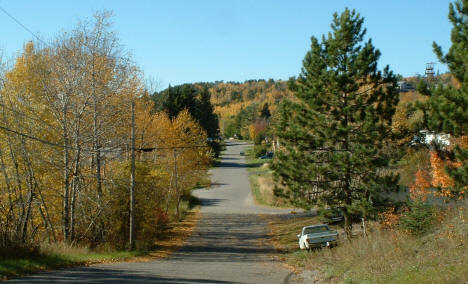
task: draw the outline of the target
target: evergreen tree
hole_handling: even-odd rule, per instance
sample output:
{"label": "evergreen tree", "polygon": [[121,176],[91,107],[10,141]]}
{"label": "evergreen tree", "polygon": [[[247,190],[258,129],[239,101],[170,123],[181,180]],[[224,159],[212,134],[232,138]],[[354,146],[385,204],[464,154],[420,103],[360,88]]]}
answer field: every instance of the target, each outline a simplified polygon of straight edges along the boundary
{"label": "evergreen tree", "polygon": [[204,86],[200,93],[199,98],[198,107],[197,105],[198,112],[197,116],[200,124],[206,130],[208,137],[213,138],[213,139],[219,136],[219,121],[218,116],[214,113],[214,109],[211,103],[211,95],[209,91],[207,86]]}
{"label": "evergreen tree", "polygon": [[191,84],[185,84],[173,87],[170,87],[162,93],[163,97],[162,110],[168,114],[171,119],[175,118],[179,113],[185,109],[187,109],[193,117],[197,119],[197,103],[196,99],[197,91]]}
{"label": "evergreen tree", "polygon": [[264,103],[264,104],[260,113],[260,117],[262,118],[269,119],[271,117],[271,113],[269,109],[268,103]]}
{"label": "evergreen tree", "polygon": [[371,40],[364,41],[366,30],[362,28],[364,19],[354,11],[347,9],[340,15],[334,14],[331,26],[332,31],[319,42],[316,37],[311,37],[311,49],[307,52],[303,61],[303,68],[298,78],[290,80],[290,89],[294,92],[296,99],[282,103],[276,131],[282,147],[273,163],[275,177],[283,186],[275,190],[276,194],[290,198],[297,207],[309,208],[314,204],[342,208],[345,220],[345,232],[349,238],[352,232],[351,218],[353,214],[367,215],[373,212],[379,202],[383,200],[381,192],[396,189],[398,177],[384,169],[389,165],[391,153],[387,146],[391,141],[390,129],[391,121],[398,99],[395,76],[386,66],[383,72],[377,69],[377,63],[381,52],[373,47]]}
{"label": "evergreen tree", "polygon": [[176,117],[179,112],[178,106],[176,106],[175,93],[173,90],[173,88],[169,85],[166,92],[165,91],[164,96],[159,96],[162,98],[161,109],[162,110],[166,112],[170,118],[172,118]]}
{"label": "evergreen tree", "polygon": [[185,84],[172,87],[170,86],[165,90],[159,93],[155,93],[153,96],[156,110],[166,112],[171,119],[175,118],[183,110],[187,109],[192,117],[196,120],[205,131],[210,139],[209,144],[213,151],[216,157],[219,156],[220,150],[220,144],[214,140],[219,136],[219,121],[210,100],[211,97],[208,89],[208,85],[204,85],[201,90],[197,88],[192,84]]}
{"label": "evergreen tree", "polygon": [[[451,33],[451,37],[452,45],[446,55],[443,54],[441,47],[433,43],[434,50],[440,61],[447,64],[451,73],[461,85],[459,87],[438,85],[429,87],[424,83],[418,86],[418,90],[429,97],[427,102],[419,105],[425,113],[426,123],[426,127],[431,130],[437,132],[443,132],[451,135],[452,137],[464,139],[466,144],[468,132],[468,24],[468,0],[464,0],[449,4],[449,19],[453,26]],[[468,177],[468,146],[463,144],[464,148],[458,145],[446,155],[440,155],[455,162],[451,166],[447,166],[446,170],[450,177],[454,179],[455,184],[451,191],[451,195],[456,198],[460,198],[467,195]]]}

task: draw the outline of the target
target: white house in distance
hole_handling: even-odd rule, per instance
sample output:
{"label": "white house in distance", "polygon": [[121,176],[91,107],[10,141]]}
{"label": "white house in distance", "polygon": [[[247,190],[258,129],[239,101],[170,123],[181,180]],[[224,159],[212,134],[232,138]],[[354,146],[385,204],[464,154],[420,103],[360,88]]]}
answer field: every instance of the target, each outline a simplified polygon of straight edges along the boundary
{"label": "white house in distance", "polygon": [[413,145],[420,144],[424,144],[428,146],[429,146],[435,143],[436,144],[442,147],[446,147],[450,145],[450,134],[436,133],[432,132],[428,130],[422,130],[418,133],[420,133],[417,138],[416,136],[411,143]]}

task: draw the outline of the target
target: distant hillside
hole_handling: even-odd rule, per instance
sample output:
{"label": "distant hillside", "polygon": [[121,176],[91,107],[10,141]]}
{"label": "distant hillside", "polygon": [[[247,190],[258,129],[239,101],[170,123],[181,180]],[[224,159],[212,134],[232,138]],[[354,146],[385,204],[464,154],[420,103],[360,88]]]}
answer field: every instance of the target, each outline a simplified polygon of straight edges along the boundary
{"label": "distant hillside", "polygon": [[[261,110],[266,106],[270,113],[274,115],[277,108],[282,99],[292,96],[292,92],[288,90],[287,81],[269,79],[271,80],[249,80],[242,83],[238,82],[227,82],[219,81],[207,83],[203,83],[183,84],[192,86],[199,90],[207,88],[211,96],[211,102],[214,108],[214,112],[218,115],[220,124],[221,134],[228,137],[236,135],[248,139],[250,138],[248,127],[261,117]],[[153,95],[157,106],[163,104],[158,100],[162,100],[167,89]],[[176,88],[180,86],[175,86],[171,88]]]}
{"label": "distant hillside", "polygon": [[[273,120],[280,102],[285,98],[292,98],[293,94],[288,88],[287,81],[270,79],[266,80],[261,79],[259,80],[248,80],[244,82],[228,82],[220,81],[204,83],[184,84],[191,85],[200,90],[207,88],[211,96],[211,102],[214,108],[214,112],[218,114],[221,132],[224,136],[231,136],[235,135],[245,138],[251,138],[249,134],[249,127],[261,118],[260,112],[264,108],[266,103]],[[402,121],[408,120],[408,118],[404,118],[407,105],[418,100],[425,100],[424,96],[420,95],[416,90],[405,92],[401,92],[400,101],[397,112],[397,124],[401,125]],[[445,85],[457,85],[450,74],[446,73],[435,77],[433,82]],[[419,80],[424,78],[421,76],[405,77],[400,80],[409,83],[415,89]]]}
{"label": "distant hillside", "polygon": [[278,106],[282,99],[292,96],[292,92],[288,89],[286,81],[277,80],[269,80],[249,80],[242,83],[230,82],[219,82],[210,88],[211,100],[220,119],[220,126],[222,133],[226,136],[231,136],[236,135],[245,138],[252,139],[248,127],[260,118],[260,112],[266,105],[273,116]]}

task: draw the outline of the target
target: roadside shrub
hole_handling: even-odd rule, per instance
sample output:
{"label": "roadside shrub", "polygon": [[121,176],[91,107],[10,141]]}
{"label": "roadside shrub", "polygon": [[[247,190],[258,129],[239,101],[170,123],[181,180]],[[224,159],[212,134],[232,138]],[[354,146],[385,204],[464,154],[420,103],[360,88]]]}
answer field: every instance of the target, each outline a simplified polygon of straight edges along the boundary
{"label": "roadside shrub", "polygon": [[400,227],[407,232],[413,235],[421,235],[427,232],[434,224],[436,220],[436,212],[435,208],[431,205],[427,203],[419,201],[409,201],[408,204],[408,210],[403,213],[400,219]]}
{"label": "roadside shrub", "polygon": [[259,133],[255,136],[254,140],[254,144],[257,145],[261,144],[265,139],[266,135],[265,131],[263,131]]}
{"label": "roadside shrub", "polygon": [[268,152],[269,148],[267,145],[261,144],[259,145],[255,145],[254,148],[254,154],[256,158],[258,158],[264,155]]}
{"label": "roadside shrub", "polygon": [[5,258],[9,258],[32,257],[37,257],[41,255],[39,247],[37,244],[26,242],[28,243],[22,243],[19,239],[15,239],[8,234],[2,232],[0,233],[1,237],[0,248],[0,259]]}
{"label": "roadside shrub", "polygon": [[221,151],[225,149],[221,143],[217,141],[208,141],[207,143],[211,149],[212,150],[212,154],[214,158],[219,158]]}

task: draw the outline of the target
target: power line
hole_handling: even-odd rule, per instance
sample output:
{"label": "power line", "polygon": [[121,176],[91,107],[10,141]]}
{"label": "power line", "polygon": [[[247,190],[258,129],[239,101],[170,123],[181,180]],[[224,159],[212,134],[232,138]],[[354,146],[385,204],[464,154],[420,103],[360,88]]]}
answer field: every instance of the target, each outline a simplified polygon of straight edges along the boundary
{"label": "power line", "polygon": [[[14,130],[4,126],[0,125],[0,129],[10,133],[12,133],[25,138],[39,142],[43,144],[47,145],[64,149],[74,150],[78,150],[78,149],[74,147],[68,146],[40,138],[27,134]],[[99,149],[100,154],[101,153],[119,153],[123,151],[121,150],[111,150]],[[95,153],[99,151],[97,150],[80,149],[80,151],[92,153]]]}
{"label": "power line", "polygon": [[40,142],[51,146],[60,147],[64,148],[65,146],[39,138],[23,133],[17,131],[0,125],[0,129],[26,138]]}
{"label": "power line", "polygon": [[[36,34],[33,32],[22,23],[16,18],[6,11],[4,8],[0,6],[0,10],[2,11],[9,17],[19,25],[25,30],[38,40],[47,46],[51,46],[43,40]],[[125,61],[129,61],[132,60],[128,57],[122,57],[118,56],[106,55],[106,57],[111,58],[115,60],[119,60],[118,59]]]}
{"label": "power line", "polygon": [[[27,134],[14,130],[4,126],[0,125],[0,129],[17,135],[32,140],[51,146],[73,150],[78,150],[77,148],[60,144],[59,143],[50,141],[40,138]],[[182,146],[160,147],[137,148],[134,150],[144,152],[149,152],[155,150],[162,150],[181,149],[200,148],[204,148],[211,147],[208,145],[184,145]],[[124,150],[111,150],[99,149],[99,152],[104,153],[120,153]],[[82,151],[87,152],[96,153],[98,150],[79,149]]]}
{"label": "power line", "polygon": [[[52,146],[56,147],[72,149],[73,150],[77,150],[76,148],[63,145],[36,137],[23,133],[14,130],[0,125],[0,129],[33,140]],[[147,152],[155,150],[183,149],[194,148],[204,148],[211,147],[208,145],[186,145],[184,146],[162,147],[157,147],[141,148],[135,149],[136,151]],[[50,46],[46,42],[28,28],[21,22],[2,7],[0,5],[0,10],[4,13],[14,21],[35,38],[47,46]],[[47,125],[53,127],[53,126],[45,122],[35,118],[28,116],[13,109],[6,107],[4,104],[0,103],[0,106],[11,111],[19,114],[25,117],[38,121]],[[106,57],[117,59],[128,60],[130,59],[126,58],[115,56],[108,56]],[[100,152],[120,152],[122,151],[116,150],[100,150]],[[83,150],[81,151],[93,152],[97,152],[97,150]]]}
{"label": "power line", "polygon": [[13,20],[24,29],[28,32],[34,37],[38,40],[45,44],[45,45],[49,45],[38,36],[29,29],[17,19],[9,13],[2,7],[0,5],[0,10]]}
{"label": "power line", "polygon": [[0,103],[0,106],[4,109],[8,110],[12,112],[22,116],[26,118],[30,119],[48,126],[55,130],[57,130],[57,127],[53,125],[48,123],[43,120],[27,115],[24,113],[9,107],[2,103]]}

